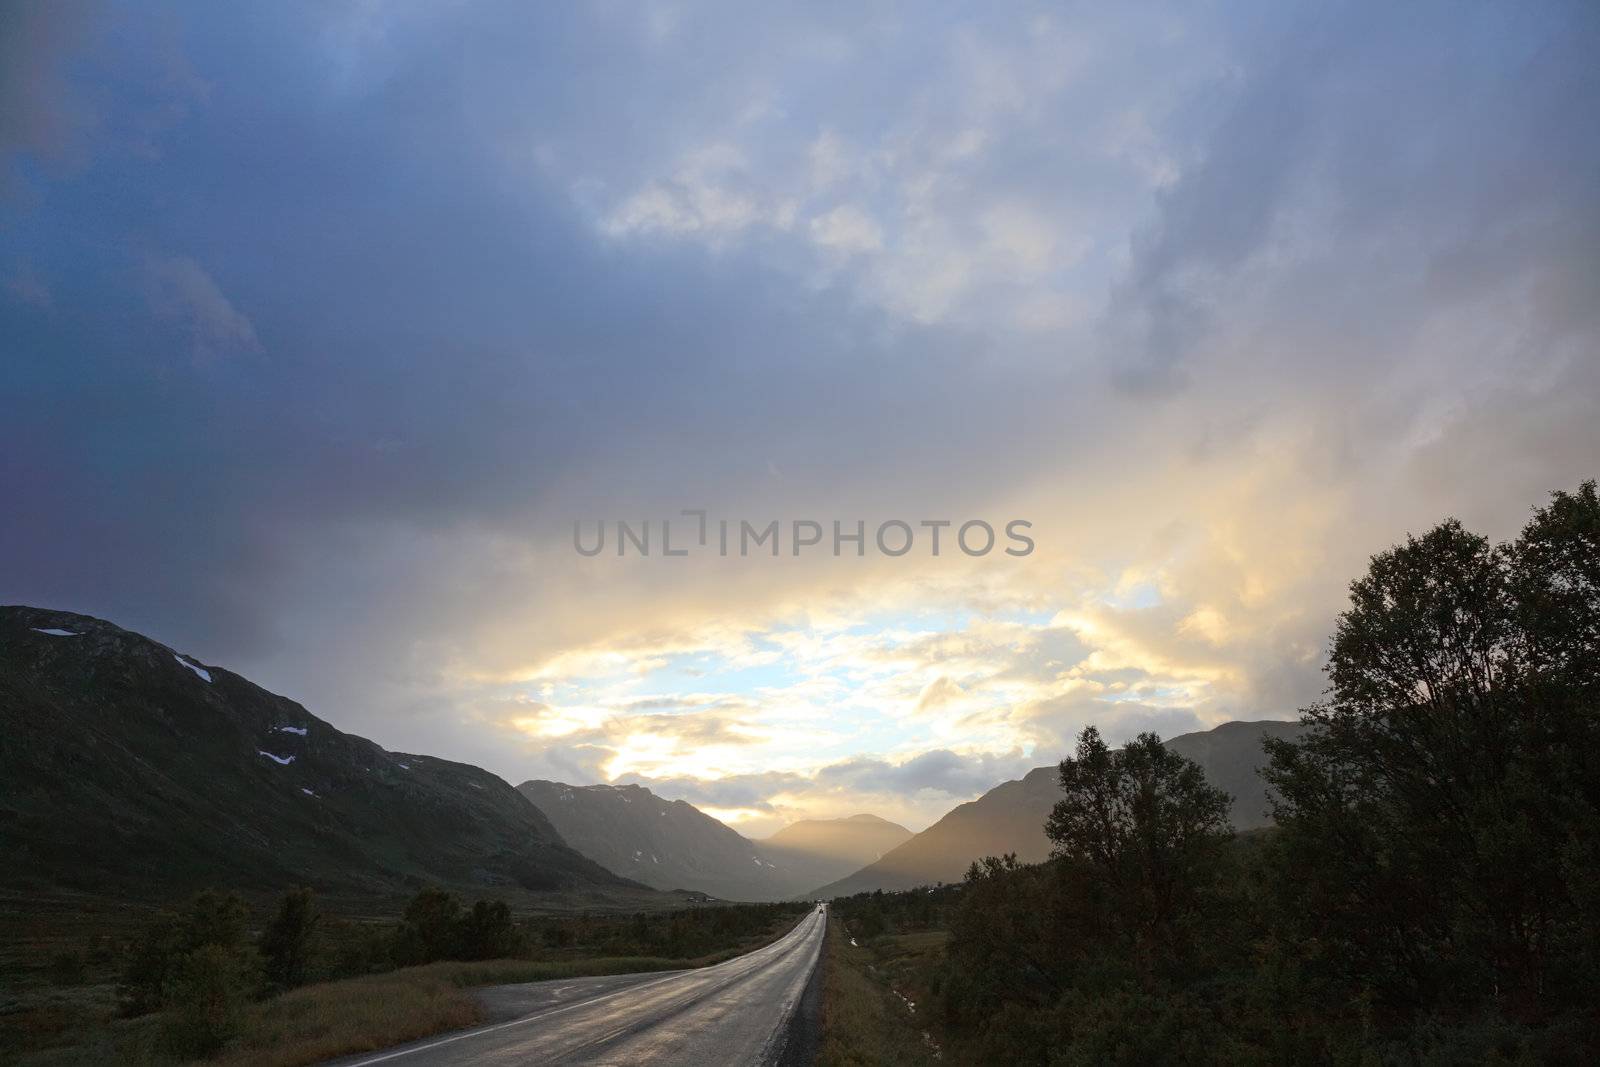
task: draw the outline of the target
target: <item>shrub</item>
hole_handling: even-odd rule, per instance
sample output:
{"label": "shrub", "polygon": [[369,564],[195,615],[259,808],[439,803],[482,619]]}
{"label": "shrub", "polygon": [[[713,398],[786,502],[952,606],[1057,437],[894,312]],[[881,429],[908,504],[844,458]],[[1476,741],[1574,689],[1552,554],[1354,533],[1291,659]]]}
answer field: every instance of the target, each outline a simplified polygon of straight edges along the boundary
{"label": "shrub", "polygon": [[290,889],[281,900],[277,913],[260,938],[259,945],[264,964],[264,975],[271,987],[280,991],[297,987],[307,981],[314,938],[320,919],[311,889]]}
{"label": "shrub", "polygon": [[166,989],[164,999],[168,1009],[163,1025],[164,1042],[170,1051],[179,1056],[207,1056],[219,1050],[241,1030],[246,1009],[257,984],[257,959],[251,949],[207,944],[189,953],[177,968]]}
{"label": "shrub", "polygon": [[230,951],[244,950],[247,943],[247,909],[240,896],[208,890],[196,895],[180,912],[159,914],[146,928],[136,942],[119,984],[119,991],[125,1013],[132,1015],[147,1013],[165,1006],[168,994],[190,955],[201,947],[214,946]]}

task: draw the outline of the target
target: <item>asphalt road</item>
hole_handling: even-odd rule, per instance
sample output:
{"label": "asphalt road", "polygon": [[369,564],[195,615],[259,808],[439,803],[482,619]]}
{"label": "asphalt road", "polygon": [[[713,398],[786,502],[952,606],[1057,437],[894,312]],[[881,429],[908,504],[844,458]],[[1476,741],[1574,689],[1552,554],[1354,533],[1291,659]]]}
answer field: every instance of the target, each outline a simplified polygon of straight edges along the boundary
{"label": "asphalt road", "polygon": [[773,944],[717,965],[696,970],[564,980],[495,987],[482,993],[489,1012],[505,1020],[396,1047],[390,1050],[334,1061],[342,1067],[381,1063],[395,1067],[440,1067],[444,1065],[668,1065],[772,1065],[782,1057],[791,1019],[819,960],[827,912],[815,909],[790,932]]}

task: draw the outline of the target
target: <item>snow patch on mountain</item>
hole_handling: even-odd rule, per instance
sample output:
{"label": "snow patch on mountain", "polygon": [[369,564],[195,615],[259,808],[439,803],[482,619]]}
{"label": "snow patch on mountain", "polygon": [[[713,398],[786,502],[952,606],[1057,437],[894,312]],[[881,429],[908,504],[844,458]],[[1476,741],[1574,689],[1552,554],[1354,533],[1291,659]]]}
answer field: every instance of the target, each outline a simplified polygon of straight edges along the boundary
{"label": "snow patch on mountain", "polygon": [[177,662],[191,671],[207,683],[211,683],[213,679],[209,671],[190,662],[175,653],[174,657]]}

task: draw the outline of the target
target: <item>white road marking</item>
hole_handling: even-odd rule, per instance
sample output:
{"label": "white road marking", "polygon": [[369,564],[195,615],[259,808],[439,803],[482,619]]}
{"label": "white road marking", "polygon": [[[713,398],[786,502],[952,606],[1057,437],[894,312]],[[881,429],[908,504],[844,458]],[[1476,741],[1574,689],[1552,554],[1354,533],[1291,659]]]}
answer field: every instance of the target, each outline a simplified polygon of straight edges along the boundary
{"label": "white road marking", "polygon": [[[593,998],[500,1023],[465,1031],[412,1047],[397,1050],[350,1063],[347,1067],[361,1067],[393,1060],[481,1036],[544,1020],[566,1012],[594,1006],[625,995],[635,993],[684,978],[688,975],[702,974],[712,969],[705,968],[697,971],[678,972],[653,981],[642,983]],[[755,961],[782,954],[775,951],[799,935],[803,923],[778,941],[728,962]]]}

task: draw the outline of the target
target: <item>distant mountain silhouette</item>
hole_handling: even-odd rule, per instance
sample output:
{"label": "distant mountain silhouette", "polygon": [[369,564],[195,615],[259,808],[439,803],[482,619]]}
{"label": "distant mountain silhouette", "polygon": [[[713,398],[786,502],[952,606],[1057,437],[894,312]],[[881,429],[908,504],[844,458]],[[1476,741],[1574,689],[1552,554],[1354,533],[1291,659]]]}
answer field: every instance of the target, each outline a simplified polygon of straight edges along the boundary
{"label": "distant mountain silhouette", "polygon": [[684,801],[668,801],[639,785],[574,785],[534,779],[523,783],[517,789],[547,816],[566,842],[607,869],[656,888],[693,890],[726,900],[761,901],[783,899],[795,891],[798,873],[782,871],[753,842]]}
{"label": "distant mountain silhouette", "polygon": [[[933,825],[855,873],[814,890],[808,895],[827,898],[880,889],[895,890],[961,880],[971,862],[984,856],[1014,852],[1022,862],[1040,862],[1051,853],[1043,828],[1047,815],[1061,798],[1056,765],[1031,770],[1024,778],[999,785],[973,801],[956,807]],[[1234,796],[1232,816],[1236,829],[1245,830],[1268,825],[1265,785],[1255,771],[1266,761],[1260,745],[1265,737],[1297,737],[1303,729],[1297,722],[1269,721],[1225,723],[1211,730],[1182,735],[1164,742],[1169,748],[1200,764],[1210,782]]]}
{"label": "distant mountain silhouette", "polygon": [[855,870],[911,836],[907,829],[868,814],[833,820],[808,820],[792,824],[765,841],[753,841],[683,800],[667,801],[639,784],[577,786],[533,779],[517,788],[543,812],[568,843],[612,872],[660,889],[685,889],[728,900],[765,901],[793,898],[825,878]]}
{"label": "distant mountain silhouette", "polygon": [[874,815],[859,814],[845,818],[803,820],[790,824],[758,844],[761,850],[781,868],[817,874],[819,878],[805,881],[805,887],[814,886],[819,879],[837,879],[877,860],[914,836],[907,828]]}

